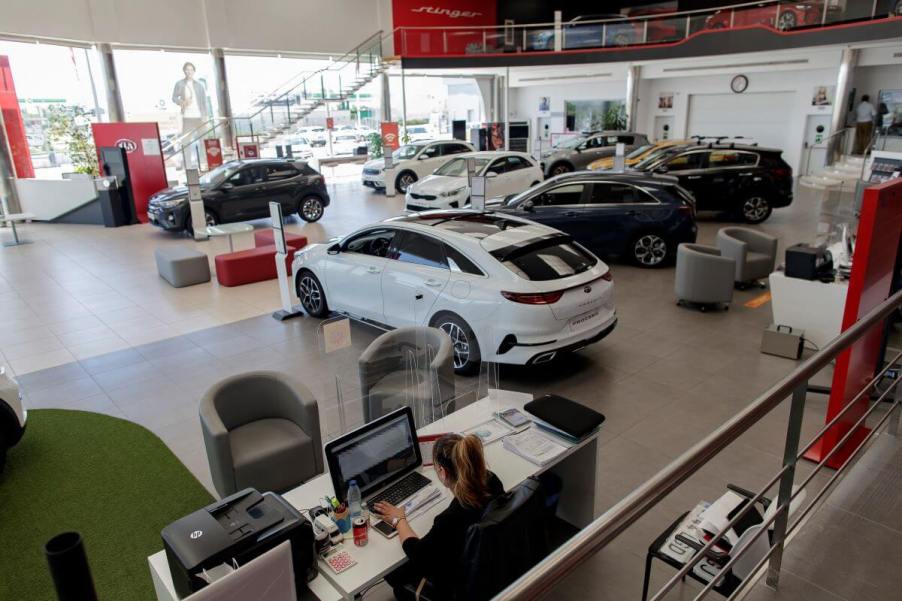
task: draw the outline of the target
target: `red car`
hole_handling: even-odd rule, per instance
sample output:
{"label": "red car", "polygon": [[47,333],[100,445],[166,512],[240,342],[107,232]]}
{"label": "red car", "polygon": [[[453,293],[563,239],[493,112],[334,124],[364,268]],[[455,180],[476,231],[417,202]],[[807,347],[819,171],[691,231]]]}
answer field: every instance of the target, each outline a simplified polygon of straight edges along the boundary
{"label": "red car", "polygon": [[[791,4],[768,4],[731,10],[720,10],[707,18],[705,28],[710,29],[716,29],[760,25],[765,25],[781,30],[789,30],[798,27],[820,24],[823,18],[824,8],[824,0],[809,0]],[[828,5],[828,21],[831,20],[830,11],[839,9]]]}

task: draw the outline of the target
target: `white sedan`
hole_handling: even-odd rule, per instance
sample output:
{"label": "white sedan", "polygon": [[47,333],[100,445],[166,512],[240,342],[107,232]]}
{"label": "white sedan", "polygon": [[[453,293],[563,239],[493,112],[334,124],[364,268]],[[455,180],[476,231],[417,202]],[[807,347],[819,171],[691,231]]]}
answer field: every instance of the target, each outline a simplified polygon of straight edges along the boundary
{"label": "white sedan", "polygon": [[304,310],[313,317],[323,317],[334,311],[387,328],[428,324],[447,332],[454,345],[454,369],[459,373],[474,373],[482,361],[515,364],[539,364],[598,341],[614,329],[616,322],[612,277],[607,265],[560,231],[520,218],[499,213],[460,210],[421,212],[373,224],[334,242],[310,245],[296,253],[292,266],[296,290]]}
{"label": "white sedan", "polygon": [[408,186],[419,179],[428,175],[456,155],[473,151],[474,147],[470,143],[457,140],[443,140],[437,141],[412,143],[400,147],[392,153],[393,165],[388,174],[385,173],[385,163],[383,158],[371,160],[364,164],[361,179],[363,185],[376,189],[385,189],[387,179],[389,185],[393,185],[399,193],[404,194]]}
{"label": "white sedan", "polygon": [[463,208],[470,203],[470,191],[468,183],[468,160],[472,158],[475,164],[474,175],[486,177],[485,198],[501,197],[519,193],[543,181],[543,172],[538,163],[526,153],[509,151],[483,151],[462,154],[446,163],[430,175],[408,186],[406,196],[406,209],[415,211],[450,208]]}

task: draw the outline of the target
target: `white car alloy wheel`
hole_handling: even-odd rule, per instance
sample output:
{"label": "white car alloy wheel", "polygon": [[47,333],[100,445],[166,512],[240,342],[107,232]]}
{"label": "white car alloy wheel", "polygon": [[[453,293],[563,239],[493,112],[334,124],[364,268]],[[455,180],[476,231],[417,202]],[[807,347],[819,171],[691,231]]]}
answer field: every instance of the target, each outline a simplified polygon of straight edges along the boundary
{"label": "white car alloy wheel", "polygon": [[551,171],[551,176],[555,176],[568,173],[572,171],[567,165],[562,163],[563,164],[556,165]]}
{"label": "white car alloy wheel", "polygon": [[464,329],[459,325],[453,321],[445,321],[439,324],[439,328],[448,334],[451,339],[453,346],[453,355],[454,367],[457,371],[461,369],[470,361],[470,342],[469,337]]}
{"label": "white car alloy wheel", "polygon": [[218,224],[218,219],[217,221],[216,215],[209,211],[205,211],[205,221],[207,226],[213,226]]}
{"label": "white car alloy wheel", "polygon": [[397,188],[400,193],[405,193],[410,185],[417,181],[417,177],[413,173],[409,172],[404,172],[398,177],[397,182]]}
{"label": "white car alloy wheel", "polygon": [[318,220],[322,217],[324,210],[322,201],[318,197],[311,196],[304,199],[301,204],[301,210],[300,212],[302,219],[308,222],[314,222]]}
{"label": "white car alloy wheel", "polygon": [[309,315],[319,317],[326,313],[324,296],[319,282],[315,276],[308,271],[303,274],[298,285],[298,295],[302,305],[305,310]]}
{"label": "white car alloy wheel", "polygon": [[653,267],[659,265],[666,260],[668,253],[667,242],[660,236],[656,234],[646,234],[639,237],[635,242],[632,250],[634,258],[639,265],[646,267]]}
{"label": "white car alloy wheel", "polygon": [[742,211],[743,218],[749,223],[755,224],[764,221],[771,214],[771,208],[769,202],[764,198],[760,196],[752,196],[745,200],[743,204]]}

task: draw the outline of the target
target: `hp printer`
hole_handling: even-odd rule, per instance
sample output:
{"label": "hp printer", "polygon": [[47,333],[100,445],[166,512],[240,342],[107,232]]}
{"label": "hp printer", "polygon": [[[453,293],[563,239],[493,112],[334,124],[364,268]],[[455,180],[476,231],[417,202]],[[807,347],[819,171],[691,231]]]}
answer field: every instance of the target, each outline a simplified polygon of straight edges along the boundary
{"label": "hp printer", "polygon": [[291,542],[293,562],[299,597],[307,582],[317,575],[312,524],[280,496],[270,492],[262,493],[250,488],[234,494],[180,519],[164,528],[161,534],[175,589],[180,598],[186,597],[221,576],[243,565],[286,540]]}

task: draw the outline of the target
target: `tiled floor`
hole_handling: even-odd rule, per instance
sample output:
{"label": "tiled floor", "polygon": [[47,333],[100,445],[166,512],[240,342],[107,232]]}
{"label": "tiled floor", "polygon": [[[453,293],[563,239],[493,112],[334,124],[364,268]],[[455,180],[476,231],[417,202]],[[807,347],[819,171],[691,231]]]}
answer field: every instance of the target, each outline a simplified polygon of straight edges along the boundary
{"label": "tiled floor", "polygon": [[[24,230],[33,244],[0,252],[0,352],[21,379],[30,407],[78,407],[132,419],[156,432],[207,487],[211,486],[197,415],[197,401],[210,384],[230,374],[261,368],[291,371],[301,376],[320,397],[327,436],[336,432],[335,379],[352,390],[357,383],[353,360],[337,361],[318,352],[317,321],[305,317],[279,324],[267,314],[279,304],[276,286],[270,282],[228,289],[209,284],[174,291],[157,278],[151,252],[157,244],[194,244],[141,225],[113,230],[86,226],[31,225]],[[731,311],[702,313],[675,306],[672,290],[673,269],[644,270],[618,264],[613,266],[620,323],[610,337],[559,362],[530,368],[502,367],[500,386],[539,394],[554,392],[588,404],[608,416],[603,427],[598,479],[599,511],[608,508],[796,366],[794,361],[759,354],[760,332],[771,320],[769,305],[745,307],[762,290],[737,291]],[[639,599],[646,546],[671,520],[701,499],[714,500],[729,481],[749,488],[762,485],[779,467],[788,408],[783,405],[731,446],[558,588],[555,599]],[[362,190],[355,184],[338,184],[332,191],[333,204],[320,224],[288,227],[318,241],[398,212],[403,201]],[[780,236],[782,245],[813,238],[816,202],[802,193],[792,208],[778,211],[761,229]],[[823,421],[824,397],[811,396],[803,429],[810,435]],[[378,332],[366,326],[354,326],[354,353],[358,353]],[[700,242],[711,242],[721,223],[708,216],[701,223]],[[687,583],[668,598],[681,598],[698,589]],[[478,387],[479,378],[459,379],[461,391]],[[660,586],[670,574],[658,569],[653,581]],[[368,599],[386,595],[377,589]]]}

